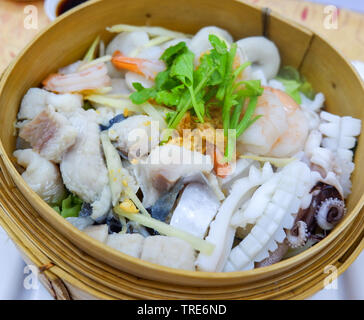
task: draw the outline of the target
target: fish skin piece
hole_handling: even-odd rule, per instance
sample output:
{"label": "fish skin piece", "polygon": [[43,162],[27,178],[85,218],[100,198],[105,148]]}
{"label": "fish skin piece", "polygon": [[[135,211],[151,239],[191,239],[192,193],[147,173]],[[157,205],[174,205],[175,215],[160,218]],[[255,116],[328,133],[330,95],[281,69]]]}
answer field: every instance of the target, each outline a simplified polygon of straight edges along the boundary
{"label": "fish skin piece", "polygon": [[164,192],[168,191],[180,178],[188,178],[200,173],[210,173],[214,167],[210,156],[206,156],[198,152],[194,152],[180,146],[169,144],[155,147],[151,152],[148,157],[145,157],[136,164],[133,167],[136,179],[144,195],[143,204],[147,208],[152,206]]}
{"label": "fish skin piece", "polygon": [[60,162],[63,155],[76,141],[77,131],[63,115],[54,111],[50,107],[39,114],[22,128],[19,133],[19,137],[20,137],[31,144],[32,148],[45,158],[56,163]]}
{"label": "fish skin piece", "polygon": [[215,195],[206,184],[196,183],[191,183],[186,186],[174,211],[172,217],[170,224],[178,229],[183,230],[203,239],[212,220],[215,216],[220,205],[220,202]]}
{"label": "fish skin piece", "polygon": [[152,127],[153,118],[145,115],[136,115],[127,118],[114,124],[109,130],[108,133],[110,140],[113,141],[114,146],[128,156],[130,159],[143,157],[149,153],[159,142],[159,130],[155,130]]}

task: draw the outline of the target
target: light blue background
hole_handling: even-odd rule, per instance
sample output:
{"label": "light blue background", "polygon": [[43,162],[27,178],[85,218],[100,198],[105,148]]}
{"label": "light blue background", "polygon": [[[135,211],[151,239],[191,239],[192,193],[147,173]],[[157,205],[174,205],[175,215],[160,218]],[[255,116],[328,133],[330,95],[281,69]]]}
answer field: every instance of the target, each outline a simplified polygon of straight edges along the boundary
{"label": "light blue background", "polygon": [[326,4],[331,4],[336,6],[339,8],[345,8],[357,11],[364,13],[364,0],[311,0],[311,2],[321,3]]}

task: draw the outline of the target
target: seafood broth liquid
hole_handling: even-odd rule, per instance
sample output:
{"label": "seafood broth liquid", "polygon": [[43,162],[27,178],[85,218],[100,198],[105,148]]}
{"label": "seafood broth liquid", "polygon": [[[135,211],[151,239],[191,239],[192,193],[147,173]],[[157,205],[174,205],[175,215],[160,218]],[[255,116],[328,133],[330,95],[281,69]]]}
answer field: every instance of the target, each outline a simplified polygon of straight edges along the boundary
{"label": "seafood broth liquid", "polygon": [[58,16],[67,11],[73,8],[78,5],[83,3],[87,1],[88,0],[63,0],[58,4],[56,12],[56,16]]}

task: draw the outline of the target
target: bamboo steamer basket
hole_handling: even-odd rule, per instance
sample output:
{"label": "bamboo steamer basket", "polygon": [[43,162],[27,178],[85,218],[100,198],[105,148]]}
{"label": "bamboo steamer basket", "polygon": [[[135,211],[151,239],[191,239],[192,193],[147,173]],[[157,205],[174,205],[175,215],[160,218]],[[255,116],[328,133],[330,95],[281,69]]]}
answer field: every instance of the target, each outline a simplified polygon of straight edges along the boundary
{"label": "bamboo steamer basket", "polygon": [[221,273],[192,272],[168,268],[140,260],[121,253],[93,239],[76,229],[53,210],[35,193],[27,186],[16,169],[14,156],[15,140],[13,126],[22,96],[31,87],[37,86],[50,73],[80,58],[97,35],[107,42],[115,35],[105,31],[105,27],[120,23],[138,25],[160,26],[188,33],[194,33],[203,26],[216,25],[226,29],[237,39],[249,36],[264,35],[276,43],[280,51],[283,65],[291,65],[299,69],[316,90],[325,93],[327,111],[340,115],[349,115],[363,120],[364,87],[359,77],[345,58],[317,34],[278,15],[246,3],[237,1],[185,0],[174,1],[166,0],[110,0],[106,1],[94,0],[86,3],[61,16],[30,43],[5,72],[0,83],[0,223],[7,232],[22,253],[25,260],[39,268],[40,279],[55,298],[65,299],[270,299],[305,298],[322,289],[328,276],[327,266],[336,267],[338,276],[350,265],[364,248],[364,216],[360,211],[364,202],[364,183],[360,176],[364,169],[364,138],[360,136],[355,156],[356,167],[352,179],[353,191],[347,201],[348,212],[339,225],[320,243],[298,255],[268,267],[243,272]]}

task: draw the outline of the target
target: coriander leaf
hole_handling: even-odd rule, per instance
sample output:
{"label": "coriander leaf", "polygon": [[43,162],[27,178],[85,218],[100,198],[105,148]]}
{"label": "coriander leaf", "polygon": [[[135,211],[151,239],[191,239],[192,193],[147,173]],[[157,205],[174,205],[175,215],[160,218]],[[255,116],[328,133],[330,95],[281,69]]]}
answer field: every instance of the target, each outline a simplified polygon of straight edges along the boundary
{"label": "coriander leaf", "polygon": [[166,115],[166,118],[165,119],[168,124],[172,118],[173,119],[176,113],[177,112],[172,112],[174,111],[170,112],[169,111]]}
{"label": "coriander leaf", "polygon": [[237,137],[239,137],[252,123],[251,124],[251,119],[257,106],[258,98],[257,96],[249,98],[249,101],[247,109],[244,114],[243,118],[240,122],[237,127]]}
{"label": "coriander leaf", "polygon": [[209,40],[211,44],[217,52],[218,53],[222,55],[226,54],[227,52],[227,46],[225,42],[226,41],[221,40],[218,36],[211,34],[209,36]]}
{"label": "coriander leaf", "polygon": [[242,81],[237,83],[237,86],[244,85],[244,89],[239,90],[238,96],[241,97],[257,96],[261,96],[262,95],[264,90],[262,86],[261,88],[261,84],[260,80],[250,80],[248,81]]}
{"label": "coriander leaf", "polygon": [[193,84],[194,59],[194,55],[191,51],[187,51],[176,58],[171,67],[170,74],[171,77],[175,77],[181,81],[184,85],[191,87]]}
{"label": "coriander leaf", "polygon": [[172,92],[164,90],[160,91],[159,91],[156,93],[155,100],[158,104],[162,104],[168,106],[176,106],[179,104],[180,98],[180,93],[178,92]]}
{"label": "coriander leaf", "polygon": [[206,54],[202,56],[200,64],[196,71],[194,73],[194,80],[195,84],[202,83],[207,86],[207,85],[211,85],[211,86],[219,84],[222,80],[223,78],[217,71],[217,66],[210,55]]}
{"label": "coriander leaf", "polygon": [[179,43],[166,49],[160,58],[160,60],[164,61],[166,63],[167,67],[170,67],[176,58],[177,57],[181,54],[185,53],[188,49],[185,42],[179,42]]}
{"label": "coriander leaf", "polygon": [[145,102],[150,99],[154,99],[156,97],[156,93],[157,93],[155,88],[145,88],[139,83],[135,82],[134,81],[133,86],[137,91],[132,93],[130,96],[131,101],[135,104],[141,104]]}
{"label": "coriander leaf", "polygon": [[156,77],[155,82],[155,86],[156,90],[170,90],[179,85],[180,85],[180,82],[178,80],[174,79],[170,76],[170,69],[167,69],[167,70],[160,72]]}

